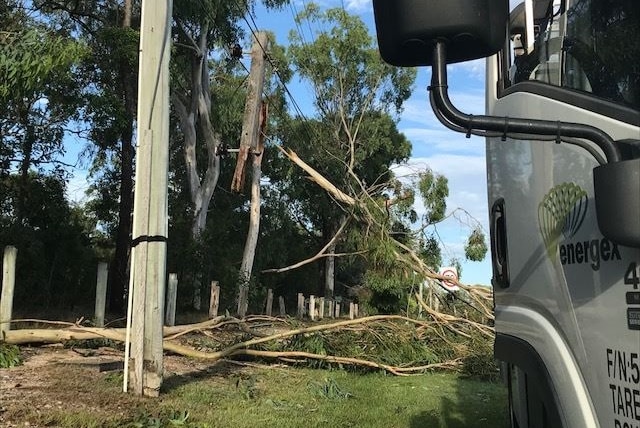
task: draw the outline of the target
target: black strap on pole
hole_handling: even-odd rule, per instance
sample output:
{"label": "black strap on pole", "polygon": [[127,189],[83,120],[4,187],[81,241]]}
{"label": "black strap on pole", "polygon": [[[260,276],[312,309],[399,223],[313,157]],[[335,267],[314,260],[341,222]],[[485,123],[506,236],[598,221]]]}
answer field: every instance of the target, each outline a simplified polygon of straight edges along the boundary
{"label": "black strap on pole", "polygon": [[156,235],[148,236],[150,235],[141,235],[131,241],[131,246],[132,248],[137,246],[138,245],[143,242],[167,242],[168,238],[166,236]]}

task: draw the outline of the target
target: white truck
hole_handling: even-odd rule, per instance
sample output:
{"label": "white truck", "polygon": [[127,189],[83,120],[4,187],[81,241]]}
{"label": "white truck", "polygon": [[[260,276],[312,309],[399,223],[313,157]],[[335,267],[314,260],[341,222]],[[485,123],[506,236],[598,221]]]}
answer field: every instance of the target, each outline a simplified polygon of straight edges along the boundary
{"label": "white truck", "polygon": [[[526,0],[509,12],[509,0],[373,0],[380,53],[386,61],[395,66],[432,66],[430,101],[438,119],[452,130],[486,137],[486,152],[496,332],[495,357],[503,362],[509,393],[509,406],[512,428],[585,428],[589,427],[640,428],[640,0]],[[486,57],[486,115],[473,116],[457,109],[449,100],[446,64]]]}

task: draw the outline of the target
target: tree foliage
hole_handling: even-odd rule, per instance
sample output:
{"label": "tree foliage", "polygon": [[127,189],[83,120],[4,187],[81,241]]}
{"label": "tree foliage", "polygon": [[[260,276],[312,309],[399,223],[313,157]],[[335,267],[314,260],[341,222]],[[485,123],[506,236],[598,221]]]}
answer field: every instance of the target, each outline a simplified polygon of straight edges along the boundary
{"label": "tree foliage", "polygon": [[419,182],[418,187],[425,207],[427,211],[424,217],[424,224],[431,225],[441,222],[445,217],[447,205],[446,200],[449,194],[447,178],[439,174],[435,173],[430,169],[419,174]]}
{"label": "tree foliage", "polygon": [[51,84],[53,76],[58,78],[62,75],[67,74],[72,67],[85,52],[83,45],[28,21],[25,16],[20,27],[4,30],[0,39],[0,100],[6,102],[42,93],[46,86],[48,80]]}
{"label": "tree foliage", "polygon": [[480,228],[476,227],[472,232],[468,238],[465,247],[465,255],[467,259],[474,261],[478,261],[483,260],[485,256],[487,251],[487,247],[484,234]]}
{"label": "tree foliage", "polygon": [[[408,254],[402,248],[416,251],[428,265],[437,268],[443,261],[436,225],[447,216],[447,178],[428,169],[411,181],[395,177],[393,167],[410,159],[411,143],[398,128],[398,119],[416,77],[415,70],[391,67],[381,61],[374,41],[363,21],[341,9],[323,10],[310,3],[296,19],[320,29],[312,43],[293,31],[287,49],[270,35],[264,96],[269,108],[263,175],[262,218],[250,298],[252,311],[260,310],[268,287],[291,302],[298,291],[321,295],[331,277],[337,294],[358,299],[372,311],[396,312],[402,309],[416,278],[410,266],[398,259]],[[16,0],[0,4],[0,141],[0,244],[19,247],[17,306],[33,302],[69,307],[90,303],[95,285],[96,261],[111,260],[110,280],[113,309],[118,312],[127,279],[133,176],[140,6],[138,1]],[[225,150],[238,147],[246,90],[247,59],[232,59],[229,44],[250,45],[251,33],[242,30],[243,17],[254,8],[256,1],[175,1],[172,34],[172,106],[170,148],[168,270],[178,273],[182,307],[190,303],[195,287],[203,291],[214,278],[222,284],[222,305],[232,307],[248,219],[248,195],[229,192],[235,158]],[[64,151],[77,152],[83,144],[91,182],[86,203],[78,205],[68,202],[66,182],[75,170],[64,161]],[[358,204],[350,205],[335,199],[277,149],[291,150]],[[307,114],[297,111],[284,86],[295,73],[312,88],[314,111]],[[486,251],[482,231],[474,230],[466,246],[469,259],[481,259]],[[286,267],[318,253],[331,242],[328,250],[312,263],[277,274],[259,273],[269,268]],[[427,214],[420,220],[413,204],[422,198]],[[287,3],[283,0],[264,1],[271,8]],[[422,222],[425,233],[414,230]]]}
{"label": "tree foliage", "polygon": [[[65,194],[65,182],[57,176],[30,173],[25,183],[21,177],[15,174],[4,177],[0,182],[0,246],[12,245],[18,248],[17,283],[14,300],[17,308],[37,308],[56,307],[62,311],[71,309],[75,305],[90,307],[92,295],[95,284],[96,248],[98,244],[91,235],[92,225],[88,223],[82,209],[68,205]],[[25,185],[29,195],[25,202],[23,218],[19,222],[15,215],[17,195],[23,190]]]}

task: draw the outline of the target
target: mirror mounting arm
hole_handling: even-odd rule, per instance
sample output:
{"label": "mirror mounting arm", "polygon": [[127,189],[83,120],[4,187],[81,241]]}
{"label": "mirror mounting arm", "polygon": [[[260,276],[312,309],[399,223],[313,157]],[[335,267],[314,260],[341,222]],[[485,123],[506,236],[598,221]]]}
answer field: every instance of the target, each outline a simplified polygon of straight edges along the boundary
{"label": "mirror mounting arm", "polygon": [[429,88],[432,105],[440,113],[436,115],[442,122],[444,118],[451,123],[469,131],[474,130],[498,132],[502,135],[517,134],[531,134],[543,136],[574,138],[582,138],[593,142],[603,151],[608,163],[615,163],[620,161],[622,157],[618,147],[607,133],[593,126],[576,123],[555,121],[539,120],[480,115],[472,115],[463,113],[452,104],[448,94],[448,89],[446,63],[446,42],[438,39],[435,43],[433,53],[432,80]]}

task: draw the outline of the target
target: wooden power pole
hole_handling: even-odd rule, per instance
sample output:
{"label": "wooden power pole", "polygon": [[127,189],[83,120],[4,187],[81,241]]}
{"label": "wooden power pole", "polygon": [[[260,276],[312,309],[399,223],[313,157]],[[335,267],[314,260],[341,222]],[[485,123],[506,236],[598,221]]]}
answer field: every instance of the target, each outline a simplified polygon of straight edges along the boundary
{"label": "wooden power pole", "polygon": [[255,35],[251,53],[251,63],[243,121],[242,132],[236,166],[232,182],[232,191],[241,192],[244,186],[249,154],[252,154],[253,175],[251,195],[251,202],[250,225],[245,246],[238,284],[238,298],[237,315],[243,318],[246,314],[248,303],[248,290],[258,234],[259,224],[260,188],[260,165],[265,144],[260,144],[259,131],[262,117],[263,127],[266,120],[266,109],[262,109],[262,97],[265,75],[265,57],[268,44],[268,38],[266,32],[259,32]]}
{"label": "wooden power pole", "polygon": [[[169,78],[170,34],[172,14],[172,0],[143,0],[142,5],[138,92],[136,172],[133,218],[130,280],[125,359],[124,391],[130,379],[134,394],[158,397],[163,378],[163,337],[162,333],[164,300],[166,277],[166,244],[168,229],[168,201]],[[135,367],[129,377],[129,354]]]}
{"label": "wooden power pole", "polygon": [[240,144],[236,165],[232,181],[231,190],[235,192],[241,192],[243,188],[245,180],[245,172],[249,157],[249,154],[257,150],[262,96],[265,76],[265,58],[268,41],[267,32],[257,32],[254,37],[251,53],[251,63],[247,91]]}

